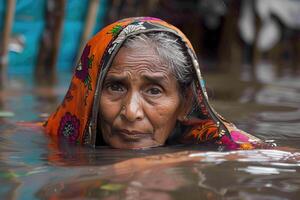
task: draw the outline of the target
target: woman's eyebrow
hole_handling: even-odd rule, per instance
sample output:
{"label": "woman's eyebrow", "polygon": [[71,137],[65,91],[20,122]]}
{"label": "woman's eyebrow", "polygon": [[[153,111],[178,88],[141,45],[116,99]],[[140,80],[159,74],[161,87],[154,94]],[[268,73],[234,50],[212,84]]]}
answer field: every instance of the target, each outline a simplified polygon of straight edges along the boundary
{"label": "woman's eyebrow", "polygon": [[168,78],[166,76],[162,75],[150,75],[152,76],[146,75],[141,76],[147,81],[152,83],[163,84],[168,84]]}
{"label": "woman's eyebrow", "polygon": [[107,75],[107,76],[105,80],[105,81],[118,82],[122,82],[127,80],[128,79],[127,76],[121,76],[111,75]]}

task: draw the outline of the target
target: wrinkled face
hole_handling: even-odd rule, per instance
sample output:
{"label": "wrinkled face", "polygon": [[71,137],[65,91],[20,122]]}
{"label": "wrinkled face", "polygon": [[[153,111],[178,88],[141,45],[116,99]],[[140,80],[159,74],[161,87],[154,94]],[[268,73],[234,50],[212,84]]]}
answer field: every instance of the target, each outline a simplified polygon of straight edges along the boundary
{"label": "wrinkled face", "polygon": [[175,126],[177,120],[181,115],[182,111],[181,100],[176,79],[172,74],[170,70],[159,58],[155,51],[151,47],[136,50],[122,47],[116,56],[104,80],[102,93],[100,99],[100,122],[101,132],[106,143],[115,148],[133,149],[153,147],[163,145]]}

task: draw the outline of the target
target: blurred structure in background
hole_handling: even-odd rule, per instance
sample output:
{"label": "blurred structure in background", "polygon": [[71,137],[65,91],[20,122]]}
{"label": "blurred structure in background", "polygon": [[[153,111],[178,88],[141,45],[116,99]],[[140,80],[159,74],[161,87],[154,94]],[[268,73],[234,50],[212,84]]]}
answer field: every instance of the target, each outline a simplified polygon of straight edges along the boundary
{"label": "blurred structure in background", "polygon": [[15,0],[11,0],[13,1],[7,1],[6,10],[6,12],[3,18],[3,31],[0,32],[1,38],[2,38],[0,42],[0,88],[1,90],[4,86],[4,84],[6,77],[6,70],[8,59],[8,47],[10,40],[11,31],[14,18],[15,8],[15,4],[16,4]]}
{"label": "blurred structure in background", "polygon": [[273,76],[295,75],[299,75],[300,67],[300,61],[299,57],[300,53],[300,0],[288,0],[284,1],[278,0],[264,0],[248,1],[244,0],[243,2],[241,14],[239,18],[239,29],[241,37],[246,45],[250,46],[252,49],[252,53],[249,57],[251,66],[251,74],[254,78],[259,77],[259,68],[267,67],[268,63],[275,67]]}
{"label": "blurred structure in background", "polygon": [[300,0],[184,0],[91,0],[87,1],[77,0],[0,0],[0,23],[1,41],[0,56],[1,84],[5,85],[5,74],[24,73],[35,74],[36,79],[39,84],[45,84],[54,83],[56,74],[60,71],[73,70],[84,45],[88,39],[105,25],[122,18],[134,16],[151,16],[163,19],[180,28],[192,42],[205,70],[232,74],[238,79],[249,81],[264,81],[282,76],[299,76],[300,66]]}
{"label": "blurred structure in background", "polygon": [[40,44],[35,69],[35,77],[38,83],[43,83],[44,81],[47,83],[54,83],[56,75],[56,70],[55,70],[57,58],[60,46],[63,21],[64,18],[65,6],[66,1],[64,0],[57,1],[53,0],[49,0],[46,5],[45,18],[45,25]]}
{"label": "blurred structure in background", "polygon": [[[80,48],[80,44],[85,28],[85,21],[89,14],[89,5],[91,1],[73,0],[18,0],[14,3],[15,7],[15,13],[9,40],[5,39],[9,43],[7,48],[8,54],[6,72],[0,74],[8,74],[12,75],[17,74],[37,74],[37,80],[43,82],[51,82],[55,81],[55,77],[50,77],[61,71],[71,71],[75,65],[77,54]],[[88,37],[98,31],[104,24],[104,18],[107,8],[107,0],[96,0],[97,11],[91,33]],[[0,35],[4,32],[5,22],[4,18],[6,13],[13,13],[8,11],[6,7],[14,1],[6,0],[0,0]],[[1,48],[3,47],[2,43],[3,37],[1,37]],[[5,80],[0,82],[7,84]],[[3,57],[1,53],[1,58]]]}

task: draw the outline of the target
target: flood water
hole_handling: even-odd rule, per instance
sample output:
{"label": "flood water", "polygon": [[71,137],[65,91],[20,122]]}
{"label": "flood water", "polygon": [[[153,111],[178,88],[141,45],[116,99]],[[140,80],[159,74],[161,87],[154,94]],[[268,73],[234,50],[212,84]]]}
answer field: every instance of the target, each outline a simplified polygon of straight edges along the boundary
{"label": "flood water", "polygon": [[278,149],[235,151],[223,152],[219,150],[201,146],[177,146],[154,148],[150,150],[120,150],[105,148],[93,149],[76,145],[55,144],[39,129],[22,121],[39,121],[57,107],[67,89],[70,75],[61,73],[57,86],[52,88],[38,87],[33,84],[30,76],[15,76],[9,80],[8,89],[2,92],[0,96],[0,191],[0,199],[104,199],[108,200],[123,199],[160,199],[164,200],[175,199],[243,199],[247,200],[256,199],[271,200],[299,199],[300,193],[300,78],[282,78],[263,84],[251,84],[237,81],[235,77],[215,74],[205,75],[208,92],[217,111],[235,123],[241,128],[265,140],[272,141],[278,144]]}

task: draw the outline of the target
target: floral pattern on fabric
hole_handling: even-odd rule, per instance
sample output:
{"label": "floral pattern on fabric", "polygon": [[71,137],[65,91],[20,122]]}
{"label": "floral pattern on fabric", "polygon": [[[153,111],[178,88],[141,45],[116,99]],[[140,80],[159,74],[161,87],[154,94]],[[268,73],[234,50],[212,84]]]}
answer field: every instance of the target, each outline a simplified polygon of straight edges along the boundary
{"label": "floral pattern on fabric", "polygon": [[91,46],[87,45],[84,49],[79,63],[76,69],[75,76],[83,82],[86,87],[88,87],[88,90],[92,90],[91,83],[91,78],[89,74],[89,70],[92,66],[93,58],[94,60],[94,55],[93,55],[90,57],[89,57]]}
{"label": "floral pattern on fabric", "polygon": [[118,35],[118,36],[112,43],[112,48],[111,46],[108,50],[108,53],[111,54],[118,44],[125,40],[126,36],[130,34],[137,31],[146,29],[146,28],[143,24],[145,23],[143,22],[138,22],[138,21],[131,24],[130,24],[124,28],[119,25],[117,25],[112,29],[110,33],[111,33],[115,36]]}
{"label": "floral pattern on fabric", "polygon": [[220,141],[218,141],[219,146],[220,145],[224,145],[227,149],[228,150],[235,150],[239,149],[239,145],[236,143],[230,138],[226,135],[222,136],[224,137],[221,137]]}
{"label": "floral pattern on fabric", "polygon": [[198,99],[201,111],[204,116],[208,116],[209,114],[209,113],[204,103],[204,100],[202,95],[201,94],[201,89],[199,88],[197,88]]}
{"label": "floral pattern on fabric", "polygon": [[[241,143],[241,142],[236,141],[232,138],[229,138],[227,135],[223,135],[220,140],[217,144],[225,146],[227,150],[250,150],[256,148],[255,145],[256,144],[253,144],[248,141],[246,143],[246,141]],[[245,137],[240,133],[238,134],[242,137]],[[258,145],[257,147],[259,147]]]}
{"label": "floral pattern on fabric", "polygon": [[71,92],[74,90],[75,90],[76,86],[71,82],[71,83],[66,95],[65,96],[65,97],[62,103],[62,106],[65,107],[66,103],[66,102],[70,102],[73,98],[73,96]]}
{"label": "floral pattern on fabric", "polygon": [[249,137],[245,136],[247,135],[242,134],[238,131],[232,131],[230,132],[231,138],[235,141],[245,143],[249,142]]}
{"label": "floral pattern on fabric", "polygon": [[[197,120],[197,122],[195,122],[196,126],[190,130],[188,134],[184,136],[184,140],[186,141],[190,141],[191,140],[196,141],[196,143],[210,142],[212,142],[218,139],[219,138],[218,127],[212,120]],[[191,122],[187,122],[189,123],[185,123],[185,125],[192,125]]]}
{"label": "floral pattern on fabric", "polygon": [[80,122],[78,118],[74,115],[70,114],[72,113],[67,112],[62,118],[60,122],[60,124],[58,130],[58,135],[64,136],[66,138],[71,142],[76,142],[79,135]]}
{"label": "floral pattern on fabric", "polygon": [[115,25],[109,33],[113,35],[113,37],[117,37],[120,32],[122,31],[123,27],[121,25],[117,24],[118,25]]}

